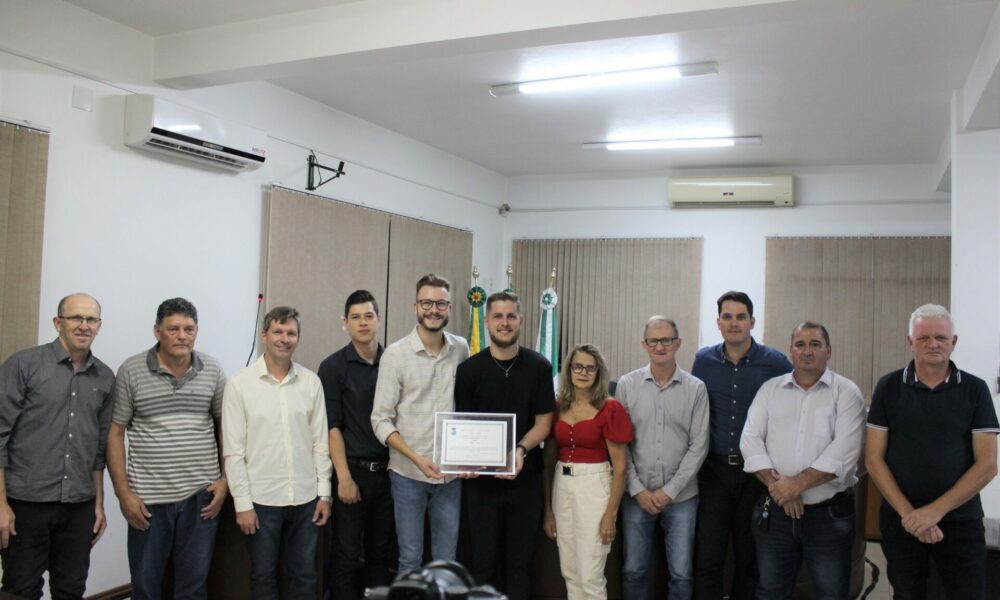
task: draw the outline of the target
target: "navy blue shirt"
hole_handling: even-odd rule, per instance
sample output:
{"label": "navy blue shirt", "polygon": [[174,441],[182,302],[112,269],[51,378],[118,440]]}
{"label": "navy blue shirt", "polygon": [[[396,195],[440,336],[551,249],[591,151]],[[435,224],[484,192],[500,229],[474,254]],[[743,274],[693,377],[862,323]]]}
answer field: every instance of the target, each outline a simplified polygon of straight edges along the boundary
{"label": "navy blue shirt", "polygon": [[697,352],[691,372],[696,377],[704,382],[708,390],[710,409],[710,430],[709,453],[725,455],[739,454],[740,437],[746,420],[749,408],[758,390],[765,381],[792,371],[793,367],[785,355],[774,349],[757,343],[751,337],[751,347],[744,357],[734,364],[725,357],[724,344],[705,347]]}
{"label": "navy blue shirt", "polygon": [[[950,363],[950,376],[933,390],[917,380],[912,360],[908,367],[885,375],[875,386],[867,426],[889,431],[885,460],[900,489],[913,506],[918,508],[932,502],[949,490],[974,463],[972,437],[974,433],[996,434],[1000,431],[989,388],[984,381],[966,372],[958,370],[954,363]],[[984,515],[979,494],[949,513],[942,520],[981,519]]]}
{"label": "navy blue shirt", "polygon": [[380,443],[375,436],[371,424],[371,415],[380,361],[383,351],[382,345],[378,345],[375,362],[370,364],[359,356],[352,343],[348,343],[345,347],[325,359],[318,368],[318,375],[324,388],[328,425],[331,429],[335,427],[341,430],[348,458],[380,462],[388,462],[389,455],[388,448]]}

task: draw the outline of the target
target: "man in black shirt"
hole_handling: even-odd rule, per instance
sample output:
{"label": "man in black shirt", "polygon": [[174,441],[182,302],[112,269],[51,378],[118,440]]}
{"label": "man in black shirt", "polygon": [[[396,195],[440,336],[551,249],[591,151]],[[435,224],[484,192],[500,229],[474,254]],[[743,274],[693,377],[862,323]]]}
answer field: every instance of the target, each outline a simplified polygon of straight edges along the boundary
{"label": "man in black shirt", "polygon": [[464,495],[472,547],[472,574],[478,584],[490,584],[502,591],[512,600],[527,600],[530,593],[530,567],[543,509],[541,451],[531,452],[549,436],[555,402],[550,363],[539,353],[517,345],[523,317],[517,295],[506,291],[492,294],[486,302],[486,323],[491,342],[489,347],[461,363],[456,371],[455,406],[458,412],[512,413],[516,415],[515,475],[511,476],[479,477],[467,480],[464,485]]}
{"label": "man in black shirt", "polygon": [[[321,363],[318,373],[324,388],[329,429],[329,446],[335,473],[335,491],[332,520],[334,532],[331,575],[331,599],[354,600],[362,596],[362,588],[386,585],[390,582],[388,569],[397,561],[393,551],[394,531],[394,511],[387,469],[389,450],[376,439],[370,421],[382,347],[377,340],[380,323],[378,307],[372,294],[364,289],[352,293],[346,301],[343,324],[352,341]],[[362,558],[365,572],[361,574]]]}

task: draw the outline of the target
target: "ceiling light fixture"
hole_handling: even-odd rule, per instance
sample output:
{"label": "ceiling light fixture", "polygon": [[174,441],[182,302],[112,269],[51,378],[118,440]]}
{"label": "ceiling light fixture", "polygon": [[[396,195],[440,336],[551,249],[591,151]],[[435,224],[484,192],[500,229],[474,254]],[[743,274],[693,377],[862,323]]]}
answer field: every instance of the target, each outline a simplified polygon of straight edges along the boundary
{"label": "ceiling light fixture", "polygon": [[718,64],[714,62],[665,66],[628,70],[596,73],[565,77],[497,85],[490,87],[490,95],[496,96],[520,93],[529,94],[562,91],[567,91],[636,83],[648,83],[709,74],[718,73]]}
{"label": "ceiling light fixture", "polygon": [[699,138],[649,140],[612,142],[591,142],[582,144],[584,149],[603,149],[615,151],[634,150],[680,149],[729,147],[737,145],[759,145],[762,141],[761,136],[747,136],[743,137]]}

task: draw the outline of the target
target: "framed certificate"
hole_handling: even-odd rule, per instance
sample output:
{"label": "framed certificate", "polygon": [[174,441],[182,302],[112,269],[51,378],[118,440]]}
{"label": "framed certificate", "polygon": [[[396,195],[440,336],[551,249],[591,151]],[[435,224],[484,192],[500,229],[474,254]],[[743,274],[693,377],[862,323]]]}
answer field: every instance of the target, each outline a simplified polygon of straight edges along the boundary
{"label": "framed certificate", "polygon": [[433,460],[444,474],[457,474],[474,472],[483,475],[513,475],[515,467],[514,457],[516,420],[515,414],[438,412],[435,416]]}

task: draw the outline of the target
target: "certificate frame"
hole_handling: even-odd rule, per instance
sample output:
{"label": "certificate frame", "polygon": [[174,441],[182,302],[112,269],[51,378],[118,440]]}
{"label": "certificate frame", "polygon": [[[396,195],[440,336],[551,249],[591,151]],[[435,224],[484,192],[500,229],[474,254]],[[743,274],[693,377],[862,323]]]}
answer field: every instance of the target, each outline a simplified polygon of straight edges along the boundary
{"label": "certificate frame", "polygon": [[516,414],[502,413],[435,412],[433,460],[442,473],[448,474],[511,475],[515,474]]}

